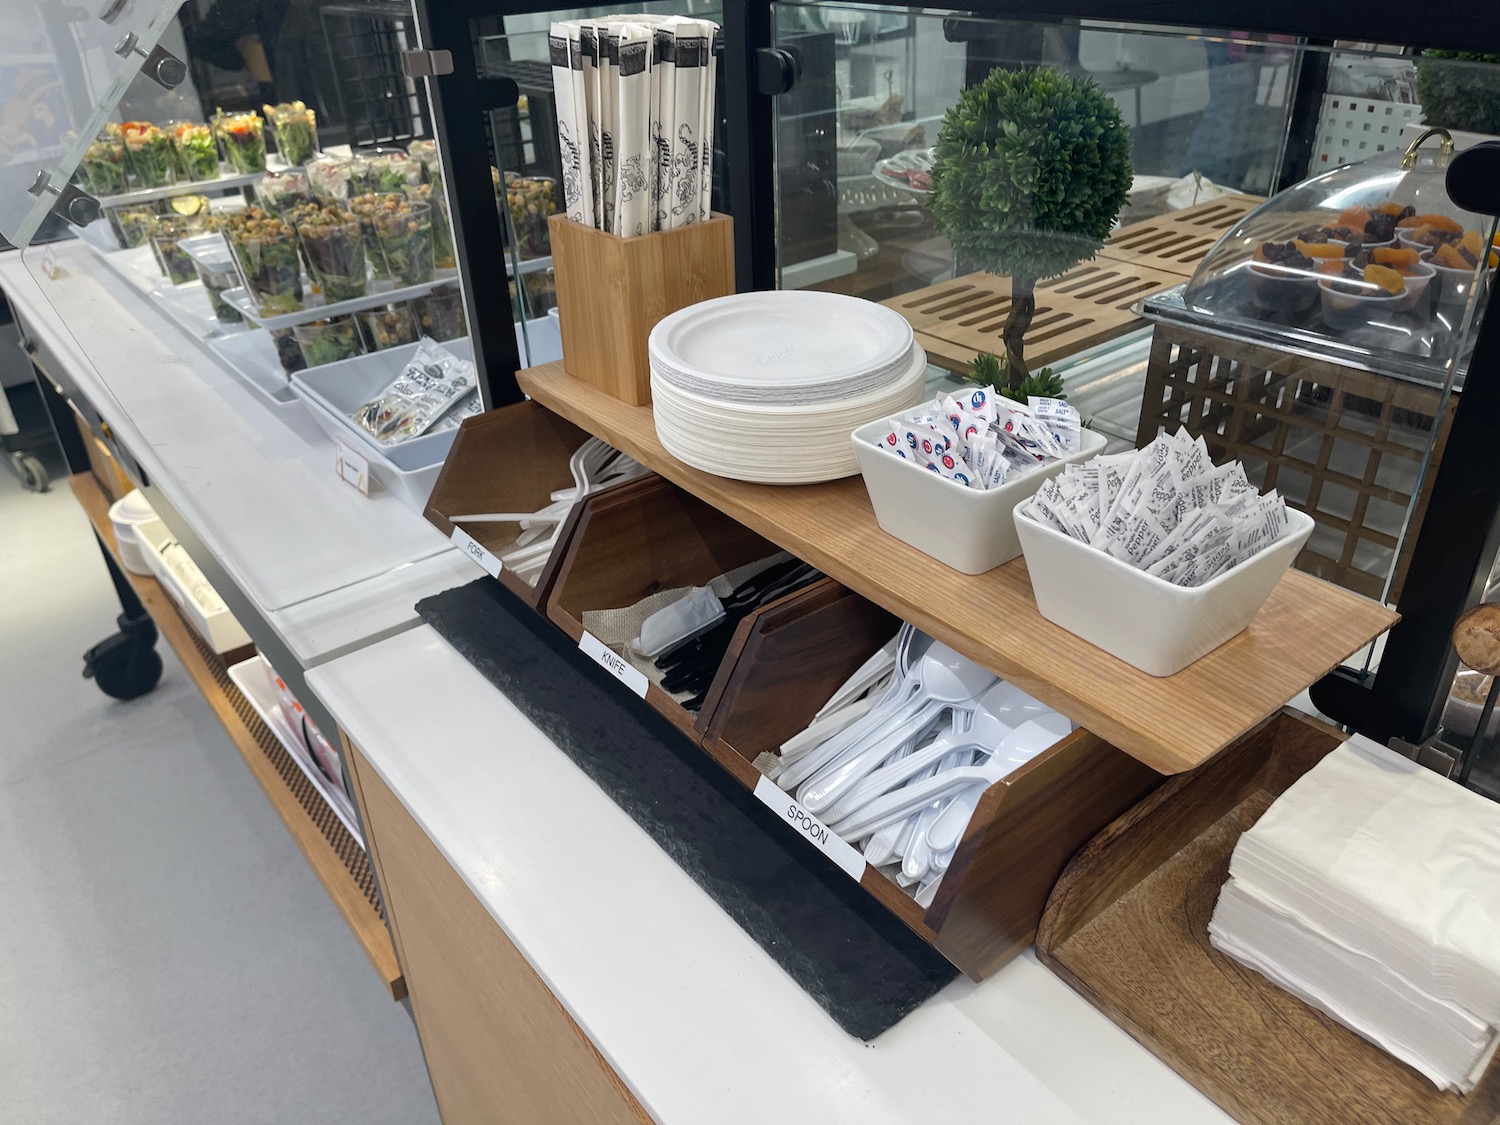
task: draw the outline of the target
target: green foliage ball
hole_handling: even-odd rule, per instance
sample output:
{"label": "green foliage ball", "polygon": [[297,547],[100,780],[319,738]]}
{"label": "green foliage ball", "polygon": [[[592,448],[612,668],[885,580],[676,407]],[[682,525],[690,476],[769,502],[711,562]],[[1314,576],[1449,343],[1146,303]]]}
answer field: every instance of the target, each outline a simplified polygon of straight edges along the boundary
{"label": "green foliage ball", "polygon": [[1097,252],[1128,197],[1132,181],[1129,133],[1116,102],[1092,80],[1075,78],[1047,68],[993,71],[983,82],[965,91],[946,115],[937,141],[929,202],[936,224],[949,238],[958,254],[986,271],[1034,281],[1058,275]]}
{"label": "green foliage ball", "polygon": [[1417,64],[1417,89],[1426,124],[1447,128],[1490,134],[1500,133],[1500,65],[1500,55],[1435,49],[1425,49]]}

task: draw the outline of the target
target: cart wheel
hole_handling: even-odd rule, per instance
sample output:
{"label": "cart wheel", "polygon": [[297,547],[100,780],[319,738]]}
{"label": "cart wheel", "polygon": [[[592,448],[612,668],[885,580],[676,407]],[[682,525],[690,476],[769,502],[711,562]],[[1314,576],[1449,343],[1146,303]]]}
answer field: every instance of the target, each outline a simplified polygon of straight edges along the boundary
{"label": "cart wheel", "polygon": [[158,683],[163,671],[163,662],[154,648],[156,631],[149,618],[143,615],[140,621],[128,620],[122,615],[119,620],[123,630],[85,652],[83,677],[94,679],[101,691],[113,698],[124,700],[134,699],[152,690]]}
{"label": "cart wheel", "polygon": [[49,476],[43,464],[34,456],[28,453],[20,452],[11,454],[12,461],[26,489],[37,492],[46,492],[50,490]]}

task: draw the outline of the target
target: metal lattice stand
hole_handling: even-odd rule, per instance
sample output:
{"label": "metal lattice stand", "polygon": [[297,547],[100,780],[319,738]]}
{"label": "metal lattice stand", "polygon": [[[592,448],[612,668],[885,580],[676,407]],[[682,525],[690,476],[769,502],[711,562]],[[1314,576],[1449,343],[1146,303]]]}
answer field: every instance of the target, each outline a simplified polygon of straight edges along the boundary
{"label": "metal lattice stand", "polygon": [[[1411,549],[1400,537],[1413,496],[1418,496],[1412,525],[1419,526],[1430,482],[1441,457],[1452,415],[1452,403],[1444,410],[1442,391],[1326,362],[1226,340],[1174,326],[1155,327],[1136,444],[1148,443],[1160,429],[1185,429],[1204,438],[1216,463],[1237,457],[1261,489],[1277,488],[1291,504],[1313,516],[1318,526],[1296,563],[1302,569],[1368,596],[1381,598],[1387,575],[1393,576],[1389,601],[1399,596]],[[1424,464],[1431,445],[1431,465]]]}

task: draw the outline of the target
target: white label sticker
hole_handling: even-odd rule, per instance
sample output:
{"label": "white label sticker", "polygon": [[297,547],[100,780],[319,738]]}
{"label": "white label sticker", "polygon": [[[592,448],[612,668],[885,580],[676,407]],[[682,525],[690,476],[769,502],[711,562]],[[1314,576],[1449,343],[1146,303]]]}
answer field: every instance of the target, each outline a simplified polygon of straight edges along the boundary
{"label": "white label sticker", "polygon": [[585,630],[579,642],[579,649],[592,659],[642,699],[646,697],[649,685],[646,675]]}
{"label": "white label sticker", "polygon": [[351,449],[340,439],[335,439],[336,453],[336,471],[339,477],[365,495],[369,495],[369,468],[367,458]]}
{"label": "white label sticker", "polygon": [[55,280],[60,272],[56,257],[54,245],[49,243],[41,255],[40,263],[42,271],[49,280]]}
{"label": "white label sticker", "polygon": [[851,877],[857,881],[862,879],[867,862],[858,850],[835,834],[814,815],[801,806],[792,795],[784,791],[769,778],[762,775],[757,781],[754,791],[756,797],[780,816],[785,818],[799,833],[809,840]]}
{"label": "white label sticker", "polygon": [[460,528],[455,526],[451,535],[451,541],[463,552],[493,577],[498,579],[503,565],[499,559]]}

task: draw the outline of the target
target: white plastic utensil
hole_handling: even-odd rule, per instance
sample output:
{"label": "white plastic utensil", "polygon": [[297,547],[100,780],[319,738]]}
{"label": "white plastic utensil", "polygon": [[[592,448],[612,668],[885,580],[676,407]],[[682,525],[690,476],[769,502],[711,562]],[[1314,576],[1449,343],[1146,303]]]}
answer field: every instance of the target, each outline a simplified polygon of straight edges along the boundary
{"label": "white plastic utensil", "polygon": [[[1001,745],[991,759],[1000,771],[995,780],[1012,772],[1071,732],[1074,725],[1061,714],[1053,713],[1029,721],[1016,729]],[[956,847],[984,791],[976,787],[957,795],[928,829],[927,844],[935,852],[942,852]]]}
{"label": "white plastic utensil", "polygon": [[[798,793],[798,800],[813,812],[826,807],[882,763],[897,745],[915,735],[946,710],[970,713],[978,696],[996,682],[996,676],[944,644],[934,641],[911,671],[920,688],[907,709],[827,762]],[[955,732],[966,728],[957,725],[962,720],[955,717]]]}
{"label": "white plastic utensil", "polygon": [[[953,732],[899,762],[889,762],[869,774],[826,809],[825,823],[847,817],[868,800],[887,792],[917,776],[930,765],[963,747],[972,747],[988,753],[993,751],[1023,722],[1050,709],[1011,684],[997,682],[978,699],[966,730]],[[808,804],[809,810],[822,813],[823,809]]]}
{"label": "white plastic utensil", "polygon": [[823,713],[806,728],[783,743],[780,748],[782,765],[786,766],[822,742],[844,730],[873,707],[876,702],[873,691],[869,697],[853,700],[833,711]]}
{"label": "white plastic utensil", "polygon": [[899,631],[889,642],[875,653],[847,680],[837,690],[816,714],[815,719],[821,718],[830,712],[841,708],[843,704],[877,683],[896,667],[897,651],[903,634]]}
{"label": "white plastic utensil", "polygon": [[[903,870],[910,878],[923,879],[929,874],[933,852],[928,840],[929,829],[953,799],[946,802],[942,801],[934,802],[921,810],[907,822],[914,825],[912,840],[903,857]],[[973,750],[966,749],[952,752],[945,756],[937,768],[936,773],[943,773],[974,763]]]}

